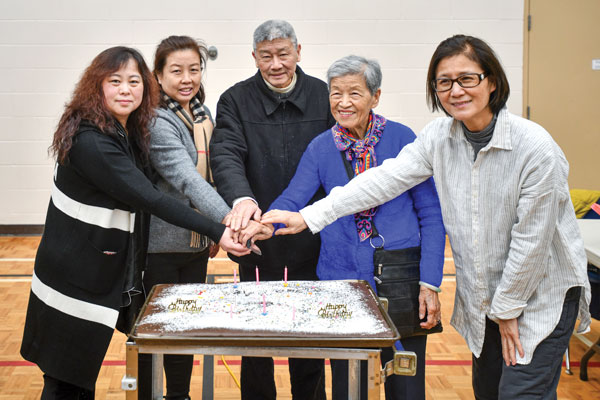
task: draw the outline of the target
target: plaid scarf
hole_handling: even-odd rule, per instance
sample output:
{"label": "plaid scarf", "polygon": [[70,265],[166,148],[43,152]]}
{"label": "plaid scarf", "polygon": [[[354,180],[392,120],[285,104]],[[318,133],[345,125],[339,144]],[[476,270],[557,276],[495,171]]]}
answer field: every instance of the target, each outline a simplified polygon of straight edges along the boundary
{"label": "plaid scarf", "polygon": [[[355,176],[363,172],[372,167],[377,166],[376,155],[374,149],[375,145],[379,142],[385,128],[386,119],[379,115],[375,114],[371,111],[369,115],[369,121],[365,137],[361,140],[351,136],[347,129],[336,123],[332,129],[333,137],[337,149],[345,152],[345,158],[349,161],[356,160],[354,171]],[[372,236],[372,220],[376,213],[377,207],[354,214],[358,234],[361,242]]]}
{"label": "plaid scarf", "polygon": [[214,127],[212,122],[208,117],[205,107],[200,102],[196,95],[190,101],[190,106],[193,116],[190,116],[188,112],[176,101],[168,96],[166,93],[162,92],[163,99],[169,109],[175,113],[184,123],[190,131],[198,154],[198,160],[196,166],[198,171],[207,182],[214,186],[212,174],[210,167],[209,154],[209,145]]}
{"label": "plaid scarf", "polygon": [[201,122],[207,118],[208,118],[205,111],[203,106],[197,96],[194,96],[190,101],[190,108],[193,114],[191,117],[189,114],[177,101],[173,99],[164,92],[161,91],[162,97],[168,108],[172,111],[183,121],[190,131],[194,130],[193,124]]}
{"label": "plaid scarf", "polygon": [[[189,130],[195,144],[198,155],[197,170],[207,182],[211,183],[212,179],[208,157],[209,155],[208,147],[212,133],[212,123],[209,119],[203,106],[196,95],[190,101],[191,116],[180,104],[165,93],[161,91],[162,97],[168,108],[172,111],[182,120]],[[209,238],[191,230],[191,238],[190,247],[197,248],[207,248],[212,242]]]}

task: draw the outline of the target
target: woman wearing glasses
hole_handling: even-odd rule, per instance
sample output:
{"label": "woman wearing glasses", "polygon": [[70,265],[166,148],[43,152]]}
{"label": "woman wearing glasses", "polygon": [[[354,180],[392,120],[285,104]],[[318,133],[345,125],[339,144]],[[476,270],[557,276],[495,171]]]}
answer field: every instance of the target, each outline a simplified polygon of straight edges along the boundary
{"label": "woman wearing glasses", "polygon": [[284,223],[289,227],[278,230],[277,234],[296,233],[308,227],[316,233],[340,217],[387,202],[433,175],[440,200],[444,223],[451,243],[456,269],[455,308],[451,323],[465,339],[473,355],[473,388],[477,399],[518,398],[554,399],[556,395],[562,360],[577,317],[581,319],[578,331],[584,331],[590,324],[588,308],[590,294],[586,271],[586,258],[569,195],[567,180],[568,164],[561,150],[546,131],[538,125],[509,113],[505,106],[509,93],[508,81],[497,57],[486,43],[474,37],[458,35],[443,41],[435,51],[428,70],[427,97],[433,110],[442,109],[450,118],[440,118],[428,124],[414,142],[404,147],[398,156],[358,176],[344,187],[333,189],[328,197],[296,213],[273,211],[263,216],[263,223]]}

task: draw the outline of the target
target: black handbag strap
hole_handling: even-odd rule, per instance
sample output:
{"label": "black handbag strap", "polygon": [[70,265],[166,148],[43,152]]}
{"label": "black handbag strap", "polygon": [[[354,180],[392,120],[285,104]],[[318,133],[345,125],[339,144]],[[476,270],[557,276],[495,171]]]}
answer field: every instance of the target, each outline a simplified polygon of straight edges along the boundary
{"label": "black handbag strap", "polygon": [[[343,163],[347,173],[349,181],[353,179],[355,177],[354,172],[352,168],[351,161],[347,160],[345,156],[345,151],[341,151],[340,153],[342,160]],[[378,231],[376,227],[374,221],[374,217],[371,221],[372,233],[372,237],[375,236],[381,236]]]}

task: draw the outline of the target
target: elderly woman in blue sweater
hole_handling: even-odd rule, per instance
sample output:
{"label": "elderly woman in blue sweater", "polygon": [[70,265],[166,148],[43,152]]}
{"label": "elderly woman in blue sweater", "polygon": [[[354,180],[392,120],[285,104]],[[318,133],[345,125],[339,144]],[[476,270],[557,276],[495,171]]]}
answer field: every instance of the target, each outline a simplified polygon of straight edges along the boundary
{"label": "elderly woman in blue sweater", "polygon": [[[304,207],[321,185],[328,194],[334,187],[345,185],[349,179],[345,163],[350,163],[353,174],[357,175],[389,158],[395,157],[405,145],[414,141],[416,137],[411,129],[399,123],[388,120],[372,111],[380,101],[382,73],[377,61],[355,56],[347,56],[333,63],[327,72],[331,111],[337,123],[312,141],[305,152],[294,177],[287,188],[271,205],[271,214],[299,210]],[[428,318],[420,325],[428,330],[440,320],[439,287],[442,280],[445,234],[438,197],[431,178],[402,195],[375,208],[341,218],[321,232],[321,246],[317,272],[321,280],[346,279],[366,279],[375,289],[373,257],[375,242],[381,240],[372,228],[385,239],[385,249],[406,249],[421,248],[419,310],[421,319]],[[402,347],[416,353],[419,361],[417,375],[413,377],[393,376],[385,382],[386,399],[425,399],[425,358],[426,335],[402,338]],[[347,361],[331,360],[333,389],[333,399],[347,398]],[[392,358],[392,349],[383,349],[382,363]]]}

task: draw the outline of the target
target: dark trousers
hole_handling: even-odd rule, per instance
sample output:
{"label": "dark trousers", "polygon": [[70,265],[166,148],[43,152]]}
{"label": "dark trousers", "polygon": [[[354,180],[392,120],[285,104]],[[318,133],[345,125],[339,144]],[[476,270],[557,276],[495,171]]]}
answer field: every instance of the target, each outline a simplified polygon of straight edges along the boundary
{"label": "dark trousers", "polygon": [[95,397],[95,391],[76,386],[72,384],[56,379],[45,374],[43,375],[44,381],[44,385],[41,397],[41,400],[93,400]]}
{"label": "dark trousers", "polygon": [[[274,379],[274,366],[272,358],[262,357],[242,357],[241,368],[241,399],[246,400],[276,400],[276,387]],[[325,390],[324,359],[300,359],[288,358],[292,396],[294,400],[325,400]],[[318,280],[315,271],[316,260],[302,265],[288,266],[288,280]],[[283,280],[284,276],[283,266],[280,271],[259,267],[260,281],[266,281]],[[239,264],[240,281],[255,281],[255,265]]]}
{"label": "dark trousers", "polygon": [[498,324],[486,318],[486,328],[484,342],[480,358],[473,357],[472,377],[475,397],[479,400],[504,399],[541,399],[545,400],[556,399],[556,390],[560,376],[562,361],[577,318],[581,291],[581,287],[574,287],[569,289],[565,297],[562,313],[559,321],[553,332],[536,347],[531,363],[526,365],[518,364],[514,366],[506,366],[502,356],[501,337]]}
{"label": "dark trousers", "polygon": [[[401,342],[405,350],[415,352],[417,356],[417,370],[415,376],[406,376],[392,375],[387,378],[385,384],[385,396],[386,400],[418,400],[425,399],[425,355],[427,336],[423,335],[401,339]],[[348,360],[330,360],[332,373],[332,400],[344,400],[348,399]],[[367,387],[367,361],[361,361],[361,388],[360,399],[365,400],[368,398]],[[392,348],[382,348],[381,361],[382,367],[387,362],[393,359],[394,351]]]}
{"label": "dark trousers", "polygon": [[[144,274],[144,287],[148,292],[155,284],[168,283],[202,283],[206,281],[208,254],[208,250],[197,253],[152,253],[148,254],[147,268]],[[164,358],[164,366],[167,390],[166,399],[173,400],[188,399],[193,365],[193,355],[172,355],[166,354]],[[151,354],[144,354],[140,353],[138,365],[139,369],[139,377],[138,398],[143,400],[151,398],[151,389],[152,385],[151,376]]]}

